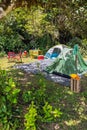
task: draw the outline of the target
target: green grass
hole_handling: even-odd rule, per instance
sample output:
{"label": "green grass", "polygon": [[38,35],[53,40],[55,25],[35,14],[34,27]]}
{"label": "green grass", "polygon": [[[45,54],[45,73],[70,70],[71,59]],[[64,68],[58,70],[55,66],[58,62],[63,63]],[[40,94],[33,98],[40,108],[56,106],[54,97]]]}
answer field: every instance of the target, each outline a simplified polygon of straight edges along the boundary
{"label": "green grass", "polygon": [[[42,78],[43,78],[45,83],[46,83],[46,94],[48,95],[47,98],[48,102],[55,108],[60,108],[63,114],[62,114],[61,118],[58,118],[56,122],[47,123],[43,123],[41,126],[42,129],[40,130],[54,130],[54,127],[58,125],[59,127],[59,129],[57,130],[87,130],[87,74],[85,74],[83,78],[81,80],[81,88],[82,88],[80,93],[75,93],[71,91],[70,92],[70,87],[63,86],[57,83],[52,82],[45,79],[44,78],[42,75],[38,75],[28,74],[20,70],[12,69],[10,67],[17,63],[8,63],[8,61],[6,58],[2,58],[1,60],[0,58],[0,64],[3,69],[9,69],[8,74],[9,72],[9,76],[12,76],[17,85],[17,87],[21,89],[21,94],[26,90],[28,91],[29,89],[34,87],[37,89],[39,85],[38,84],[39,80]],[[25,113],[26,113],[27,107],[30,104],[23,104],[23,101],[20,94],[19,101],[19,106],[20,106],[22,110],[22,115],[21,113],[22,118]],[[28,63],[32,61],[28,58],[24,58],[23,61],[24,63]],[[20,124],[21,128],[19,129],[24,130],[23,125],[23,120],[21,120],[22,123]]]}
{"label": "green grass", "polygon": [[[81,83],[81,87],[83,88],[81,92],[79,93],[75,93],[71,91],[70,92],[70,88],[65,86],[62,86],[53,82],[49,81],[45,79],[44,80],[45,84],[46,82],[46,93],[48,96],[47,100],[48,100],[51,105],[55,108],[60,108],[60,109],[63,113],[60,119],[58,118],[57,122],[45,123],[43,123],[43,125],[42,130],[53,130],[52,126],[53,127],[57,124],[59,125],[60,129],[61,130],[86,130],[87,128],[87,83],[86,78],[87,80],[87,75],[82,79]],[[14,73],[12,72],[14,79],[19,83],[19,87],[20,87],[22,92],[24,92],[26,89],[27,91],[32,87],[36,87],[37,90],[38,86],[38,83],[42,76],[41,75],[37,75],[27,74],[19,70]],[[23,105],[23,111],[25,111],[26,107],[26,106]],[[16,76],[16,80],[15,78]]]}
{"label": "green grass", "polygon": [[[22,64],[14,61],[13,62],[9,62],[7,58],[8,57],[3,57],[1,58],[0,59],[0,66],[3,70],[4,69],[8,70],[12,68],[12,66],[14,66],[16,64]],[[22,63],[27,63],[35,61],[37,59],[32,59],[28,57],[26,58],[22,58]]]}

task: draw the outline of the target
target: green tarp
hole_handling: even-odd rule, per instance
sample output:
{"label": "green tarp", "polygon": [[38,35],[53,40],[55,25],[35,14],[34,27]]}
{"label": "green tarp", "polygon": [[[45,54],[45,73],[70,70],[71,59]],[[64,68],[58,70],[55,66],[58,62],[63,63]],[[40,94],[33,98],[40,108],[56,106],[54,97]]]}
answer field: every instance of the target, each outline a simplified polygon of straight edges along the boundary
{"label": "green tarp", "polygon": [[78,45],[75,45],[73,49],[64,49],[59,56],[51,65],[46,68],[46,71],[49,73],[59,73],[67,75],[74,74],[82,74],[86,72],[87,72],[87,64],[83,59],[79,51]]}

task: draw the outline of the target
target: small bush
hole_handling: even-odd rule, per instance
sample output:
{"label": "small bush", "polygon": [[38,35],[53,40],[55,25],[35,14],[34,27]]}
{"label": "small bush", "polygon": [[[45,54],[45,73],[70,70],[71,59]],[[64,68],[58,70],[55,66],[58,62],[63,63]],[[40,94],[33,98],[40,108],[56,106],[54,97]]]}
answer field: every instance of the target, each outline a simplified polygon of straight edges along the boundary
{"label": "small bush", "polygon": [[71,47],[74,47],[75,44],[81,45],[81,39],[77,37],[74,37],[74,38],[70,40],[67,44],[68,45]]}
{"label": "small bush", "polygon": [[6,56],[6,54],[3,50],[1,53],[0,51],[0,57],[2,57]]}
{"label": "small bush", "polygon": [[81,43],[80,49],[81,53],[83,56],[87,55],[87,39],[83,39]]}
{"label": "small bush", "polygon": [[28,109],[28,111],[25,115],[25,121],[24,126],[25,124],[25,130],[36,130],[36,122],[37,112],[36,105],[35,107],[34,102],[32,102]]}
{"label": "small bush", "polygon": [[43,78],[41,78],[38,83],[39,86],[37,90],[34,88],[33,90],[29,91],[25,91],[22,96],[23,96],[23,99],[25,103],[27,103],[31,102],[28,108],[28,110],[26,114],[25,115],[25,121],[24,126],[25,124],[25,130],[36,130],[37,127],[41,127],[39,125],[45,122],[50,122],[55,121],[59,118],[61,117],[62,113],[59,108],[53,108],[53,106],[48,103],[47,99],[46,88],[46,84]]}
{"label": "small bush", "polygon": [[16,107],[18,94],[20,91],[20,89],[17,89],[15,84],[12,78],[10,76],[10,79],[6,71],[4,70],[0,70],[0,122],[2,125],[4,130],[7,130],[7,128],[9,129],[11,128],[15,130],[14,127],[16,127],[16,123],[15,125],[16,119],[12,117],[14,117],[14,114],[16,110],[15,105]]}

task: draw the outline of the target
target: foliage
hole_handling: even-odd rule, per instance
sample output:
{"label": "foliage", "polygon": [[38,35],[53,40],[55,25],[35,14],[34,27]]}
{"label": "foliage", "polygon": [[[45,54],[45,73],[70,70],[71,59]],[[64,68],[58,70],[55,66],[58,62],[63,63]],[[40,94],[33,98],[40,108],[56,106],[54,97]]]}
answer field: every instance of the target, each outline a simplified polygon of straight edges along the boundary
{"label": "foliage", "polygon": [[82,55],[86,56],[87,54],[87,39],[83,39],[81,42],[81,45],[80,50],[82,54]]}
{"label": "foliage", "polygon": [[68,45],[73,48],[75,44],[78,44],[80,49],[81,54],[84,56],[86,56],[87,54],[87,50],[86,52],[87,48],[87,39],[80,40],[82,39],[75,37],[74,38],[70,40],[67,44]]}
{"label": "foliage", "polygon": [[[37,108],[39,107],[33,104],[35,103],[32,101],[28,109],[28,111],[25,115],[25,124],[24,122],[25,128],[27,130],[36,130],[37,127],[39,127],[38,124],[38,122],[49,122],[55,120],[56,120],[57,116],[59,118],[61,116],[62,112],[61,113],[59,109],[54,109],[53,111],[53,107],[49,104],[47,103],[49,102],[45,102],[44,106],[43,107],[42,105],[42,109],[41,113],[38,113],[38,109],[41,109],[41,108]],[[37,126],[36,124],[37,121]]]}
{"label": "foliage", "polygon": [[80,47],[81,43],[81,39],[77,37],[75,37],[73,38],[66,44],[72,47],[74,47],[75,44],[78,44]]}
{"label": "foliage", "polygon": [[[38,48],[42,49],[47,45],[52,42],[52,39],[50,35],[54,27],[52,25],[50,26],[50,22],[45,19],[47,14],[43,11],[45,10],[39,6],[38,7],[34,6],[29,9],[24,7],[25,8],[21,8],[21,7],[14,10],[8,15],[6,17],[2,22],[1,25],[1,30],[0,30],[2,35],[0,36],[1,42],[0,40],[1,50],[3,47],[6,52],[10,50],[18,51],[16,50],[22,48],[24,50],[29,50],[31,48]],[[48,28],[49,26],[49,29],[46,28]]]}
{"label": "foliage", "polygon": [[33,99],[33,95],[32,91],[28,90],[30,91],[24,91],[22,97],[24,102],[27,103],[31,102]]}
{"label": "foliage", "polygon": [[5,37],[6,36],[1,37],[1,38],[3,41],[3,47],[4,51],[8,52],[9,51],[19,52],[21,48],[22,49],[24,46],[22,43],[21,38],[20,40],[19,35],[15,34],[14,35],[10,35],[9,37],[9,35]]}
{"label": "foliage", "polygon": [[47,99],[46,89],[46,85],[43,78],[42,77],[39,81],[38,86],[39,84],[39,88],[37,90],[33,88],[32,90],[26,91],[23,93],[23,99],[25,103],[30,103],[30,105],[28,109],[28,111],[25,115],[25,124],[26,130],[28,129],[32,129],[30,130],[34,129],[36,130],[36,127],[40,127],[37,125],[40,123],[47,122],[56,121],[56,119],[61,117],[62,113],[60,110],[60,109],[55,108],[54,110],[53,107],[46,101]]}
{"label": "foliage", "polygon": [[62,114],[62,112],[58,109],[54,109],[53,111],[53,107],[47,102],[45,102],[45,105],[43,107],[43,115],[45,116],[42,116],[42,122],[49,122],[54,120],[55,122],[57,117],[59,118]]}
{"label": "foliage", "polygon": [[86,18],[87,14],[86,5],[86,1],[78,1],[72,0],[71,2],[67,0],[65,1],[56,1],[52,0],[50,4],[50,1],[48,0],[37,0],[39,1],[33,0],[32,2],[23,0],[21,2],[12,0],[14,1],[10,1],[15,4],[15,8],[17,3],[18,4],[23,7],[20,7],[16,8],[12,11],[4,18],[0,24],[0,30],[1,34],[0,43],[0,49],[4,49],[6,52],[11,49],[15,51],[18,51],[21,48],[28,51],[30,49],[39,48],[43,50],[45,52],[44,48],[46,48],[46,46],[52,46],[59,42],[63,44],[65,44],[70,41],[73,37],[80,37],[81,39],[85,39],[86,37],[87,29]]}
{"label": "foliage", "polygon": [[[69,130],[74,129],[86,129],[87,123],[87,116],[86,112],[87,96],[87,75],[86,73],[85,77],[81,78],[81,92],[77,94],[77,93],[72,92],[69,87],[63,86],[60,85],[47,80],[43,78],[44,77],[39,74],[37,75],[28,74],[20,70],[12,70],[12,75],[10,72],[10,76],[11,74],[17,82],[17,87],[20,87],[21,89],[20,95],[17,97],[19,97],[18,104],[12,104],[12,118],[9,119],[11,124],[12,121],[12,125],[10,125],[6,126],[5,129],[9,126],[9,130],[17,129],[19,129],[24,130],[24,126],[23,124],[25,121],[28,125],[28,122],[32,124],[26,117],[26,120],[24,115],[28,114],[29,117],[29,119],[32,118],[33,126],[31,127],[35,126],[37,130],[41,129],[41,130],[45,129],[47,130],[48,129],[53,130],[57,123],[59,125],[60,129],[65,129]],[[32,93],[30,95],[29,93],[30,101],[24,102],[27,100],[23,100],[24,96],[23,98],[22,93],[24,94],[24,91],[26,95],[28,91]],[[31,113],[35,113],[36,110],[36,115],[35,118],[34,118],[29,116],[30,115],[30,106],[32,106],[32,99],[34,107],[31,109],[35,108],[35,111],[31,112]],[[42,88],[44,92],[41,92],[41,89],[39,88]],[[43,96],[40,96],[39,91],[41,94]],[[34,98],[30,99],[32,95],[33,97]],[[20,109],[22,109],[23,110],[19,112]],[[1,125],[0,123],[0,128],[3,130],[1,127]],[[63,112],[63,114],[59,114],[62,112]],[[21,120],[21,122],[17,122],[20,120]],[[44,98],[45,95],[45,100],[43,100]],[[28,94],[27,97],[28,99]],[[14,126],[15,128],[12,127]],[[1,119],[0,122],[1,123]],[[15,127],[14,125],[15,123]]]}
{"label": "foliage", "polygon": [[34,100],[35,104],[39,106],[40,108],[43,104],[44,106],[44,103],[46,99],[47,95],[46,94],[46,83],[45,83],[43,78],[41,78],[38,83],[39,84],[39,88],[38,89],[34,91]]}
{"label": "foliage", "polygon": [[3,50],[1,53],[0,51],[0,57],[2,57],[6,56],[6,54]]}
{"label": "foliage", "polygon": [[[24,102],[27,103],[31,103],[33,100],[36,106],[41,107],[43,104],[44,106],[44,103],[46,99],[47,96],[45,92],[46,92],[46,84],[44,83],[44,79],[42,79],[44,78],[40,79],[38,83],[39,87],[36,91],[36,88],[35,87],[31,89],[33,90],[25,91],[24,90],[22,97]],[[39,108],[39,110],[40,110],[40,109]]]}
{"label": "foliage", "polygon": [[16,119],[15,121],[15,118],[13,118],[14,115],[13,108],[16,112],[16,108],[15,107],[17,103],[17,98],[18,94],[20,91],[20,89],[17,89],[14,82],[13,82],[12,78],[9,78],[6,71],[4,70],[0,70],[0,123],[2,123],[4,129],[6,128],[10,129],[8,128],[14,128],[14,129],[16,128],[15,123]]}
{"label": "foliage", "polygon": [[24,126],[25,124],[25,130],[36,130],[36,122],[37,112],[36,105],[35,107],[34,102],[32,102],[28,109],[28,111],[25,115],[25,121]]}

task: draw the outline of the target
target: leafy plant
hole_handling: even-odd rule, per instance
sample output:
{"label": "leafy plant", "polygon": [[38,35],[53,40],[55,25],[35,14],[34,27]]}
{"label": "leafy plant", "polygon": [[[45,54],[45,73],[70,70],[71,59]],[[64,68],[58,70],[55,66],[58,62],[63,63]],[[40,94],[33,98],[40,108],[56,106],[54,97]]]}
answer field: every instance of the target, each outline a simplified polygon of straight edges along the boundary
{"label": "leafy plant", "polygon": [[80,50],[83,56],[86,56],[87,54],[87,39],[83,39],[81,42]]}
{"label": "leafy plant", "polygon": [[47,102],[46,101],[44,107],[43,105],[43,110],[44,116],[42,116],[42,121],[44,122],[48,122],[56,120],[56,118],[58,118],[62,115],[62,111],[61,113],[60,109],[54,109],[53,111],[53,107]]}
{"label": "leafy plant", "polygon": [[7,54],[3,51],[1,52],[0,53],[0,57],[3,57]]}
{"label": "leafy plant", "polygon": [[[14,115],[12,110],[15,106],[17,103],[17,98],[18,94],[20,91],[20,89],[17,89],[13,80],[11,79],[13,78],[9,78],[6,71],[4,70],[0,70],[0,122],[2,123],[3,127],[4,128],[8,127],[10,130],[11,126],[12,128],[14,127],[15,119],[14,117],[13,119],[13,115]],[[15,109],[16,111],[16,108]]]}
{"label": "leafy plant", "polygon": [[[39,107],[43,106],[47,96],[46,93],[46,84],[43,78],[41,78],[38,83],[39,87],[38,89],[33,92],[34,101],[37,106]],[[41,75],[40,74],[40,76],[41,76]],[[39,110],[40,110],[40,109],[39,108]]]}
{"label": "leafy plant", "polygon": [[81,39],[77,37],[75,37],[73,38],[66,44],[72,47],[74,47],[75,44],[81,45]]}
{"label": "leafy plant", "polygon": [[43,106],[44,118],[42,120],[46,122],[52,121],[53,120],[52,111],[52,107],[49,103],[48,105],[48,102],[45,102],[45,105]]}
{"label": "leafy plant", "polygon": [[30,91],[27,91],[23,92],[22,99],[23,97],[23,100],[25,103],[30,102],[33,100],[33,95],[32,91],[28,90]]}
{"label": "leafy plant", "polygon": [[25,124],[25,130],[36,130],[36,122],[37,112],[36,105],[35,107],[34,102],[32,102],[28,109],[28,111],[25,115],[25,121],[24,126]]}
{"label": "leafy plant", "polygon": [[[26,130],[35,130],[33,129],[37,130],[35,129],[40,126],[38,124],[40,123],[47,122],[56,121],[57,118],[60,118],[61,114],[62,116],[62,111],[61,113],[60,109],[55,108],[54,110],[53,107],[53,106],[49,104],[47,100],[46,87],[45,79],[41,78],[40,79],[38,83],[39,86],[36,90],[35,88],[29,91],[24,92],[23,94],[23,98],[25,99],[22,99],[26,102],[31,102],[30,107],[29,105],[28,111],[25,115],[25,122],[24,124],[26,128]],[[36,121],[37,123],[37,127],[36,125]],[[39,75],[40,77],[42,76],[40,75]]]}

